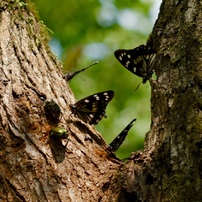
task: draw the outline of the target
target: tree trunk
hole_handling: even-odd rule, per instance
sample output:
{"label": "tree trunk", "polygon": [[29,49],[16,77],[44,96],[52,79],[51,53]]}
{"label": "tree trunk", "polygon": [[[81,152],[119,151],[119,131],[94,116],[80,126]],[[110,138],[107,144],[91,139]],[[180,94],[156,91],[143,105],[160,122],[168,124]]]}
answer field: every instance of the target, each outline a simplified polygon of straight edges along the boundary
{"label": "tree trunk", "polygon": [[[72,115],[68,104],[75,103],[75,98],[64,78],[61,69],[61,65],[48,47],[45,26],[38,21],[28,3],[2,0],[0,7],[1,14],[0,21],[0,49],[1,53],[0,94],[0,178],[0,201],[57,201],[80,202],[92,201],[109,202],[118,201],[122,202],[139,201],[153,202],[160,201],[202,201],[202,195],[200,191],[202,187],[201,172],[201,136],[202,132],[201,125],[201,71],[201,36],[202,6],[199,1],[170,1],[166,0],[162,3],[160,13],[149,42],[153,44],[158,53],[159,65],[156,69],[157,81],[151,80],[152,94],[151,102],[152,118],[151,128],[146,136],[145,145],[145,150],[133,153],[127,161],[123,163],[107,150],[107,145],[100,134],[91,125],[83,123]],[[60,118],[56,121],[49,121],[44,108],[45,100],[53,99],[59,106],[61,110]],[[67,130],[69,135],[68,139],[55,139],[50,137],[50,130],[58,125]]]}
{"label": "tree trunk", "polygon": [[202,31],[201,27],[202,23],[202,6],[201,1],[174,1],[164,0],[161,6],[159,17],[154,27],[150,40],[154,45],[158,53],[159,65],[156,69],[157,80],[151,82],[152,92],[151,102],[152,122],[150,132],[147,134],[145,142],[145,152],[133,155],[134,163],[133,167],[135,179],[130,187],[130,191],[136,194],[138,201],[174,201],[178,202],[191,201],[197,202],[202,201],[202,175],[201,171],[202,165],[202,132],[201,123],[202,119],[201,106],[201,100],[202,96],[201,87],[202,76],[201,72],[202,68],[202,53],[200,50],[202,46],[202,41],[201,37]]}
{"label": "tree trunk", "polygon": [[[1,93],[0,114],[1,125],[0,134],[0,155],[1,159],[0,168],[0,201],[79,201],[104,201],[106,197],[106,192],[111,193],[103,186],[111,180],[114,172],[120,164],[120,161],[114,159],[107,153],[105,148],[107,145],[98,132],[90,125],[81,124],[74,116],[70,116],[70,111],[68,105],[75,102],[74,96],[63,77],[60,64],[56,58],[49,49],[47,44],[45,27],[36,18],[27,3],[8,1],[2,1],[0,7],[1,11],[0,40],[1,57],[0,61],[1,67],[1,76],[0,89]],[[44,110],[44,100],[53,99],[60,107],[62,113],[58,124],[48,122]],[[55,141],[49,138],[50,129],[59,126],[69,131],[69,141],[67,147],[64,147],[68,140]],[[93,142],[88,140],[86,136],[92,137]],[[118,191],[112,195],[117,195]]]}

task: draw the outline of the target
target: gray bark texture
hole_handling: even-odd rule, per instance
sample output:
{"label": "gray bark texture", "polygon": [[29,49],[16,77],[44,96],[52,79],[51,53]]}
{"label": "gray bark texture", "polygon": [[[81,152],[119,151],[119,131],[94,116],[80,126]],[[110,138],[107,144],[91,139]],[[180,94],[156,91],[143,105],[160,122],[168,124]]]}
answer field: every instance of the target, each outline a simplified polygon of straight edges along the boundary
{"label": "gray bark texture", "polygon": [[[161,6],[160,13],[148,42],[156,49],[159,63],[155,70],[158,79],[149,81],[152,89],[151,106],[151,130],[146,134],[145,143],[145,149],[141,151],[132,153],[129,159],[124,162],[119,160],[107,150],[107,144],[94,127],[84,123],[71,114],[69,104],[75,103],[75,98],[65,79],[61,69],[61,65],[48,47],[45,26],[37,19],[29,2],[25,2],[2,0],[0,4],[0,201],[23,201],[106,202],[159,202],[163,201],[185,202],[192,201],[197,202],[202,201],[202,112],[202,50],[202,5],[200,1],[178,1],[164,0]],[[48,120],[44,110],[44,105],[46,99],[52,99],[60,106],[61,112],[60,118],[56,123]],[[50,137],[50,130],[58,125],[68,131],[68,139],[55,140]]]}
{"label": "gray bark texture", "polygon": [[[47,46],[47,39],[43,36],[47,36],[44,26],[33,14],[30,9],[30,4],[26,3],[10,1],[2,1],[0,5],[0,75],[1,79],[0,86],[0,201],[66,201],[70,202],[91,201],[115,201],[110,199],[110,194],[116,196],[119,191],[113,193],[106,188],[104,190],[103,186],[112,179],[114,172],[121,163],[117,160],[111,159],[110,155],[105,151],[107,146],[99,133],[95,130],[93,126],[82,124],[78,120],[72,116],[70,111],[68,105],[75,102],[75,98],[63,76],[60,63]],[[44,100],[52,99],[61,107],[61,115],[58,124],[48,122],[44,110]],[[60,126],[67,130],[69,134],[68,140],[54,141],[49,136],[50,130],[56,126]],[[94,137],[93,141],[85,140],[85,136]]]}

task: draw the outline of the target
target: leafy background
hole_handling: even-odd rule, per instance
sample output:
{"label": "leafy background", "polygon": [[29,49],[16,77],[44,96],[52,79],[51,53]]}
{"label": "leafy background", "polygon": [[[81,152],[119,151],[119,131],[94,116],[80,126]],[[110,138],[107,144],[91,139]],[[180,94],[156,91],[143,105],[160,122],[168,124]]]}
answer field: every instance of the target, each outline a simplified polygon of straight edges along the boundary
{"label": "leafy background", "polygon": [[98,64],[78,75],[69,83],[78,101],[79,99],[95,93],[107,90],[115,90],[115,97],[109,104],[107,108],[107,119],[102,119],[96,127],[99,132],[104,136],[105,140],[109,143],[121,132],[132,119],[137,118],[125,141],[116,154],[121,158],[125,158],[129,156],[131,152],[139,150],[143,148],[145,134],[149,131],[150,125],[150,86],[148,81],[144,86],[142,83],[136,92],[135,89],[142,79],[136,76],[124,68],[116,59],[113,54],[116,49],[132,49],[142,44],[146,43],[148,37],[151,32],[159,11],[161,0],[127,0],[123,1],[119,0],[101,0],[97,1],[93,0],[70,0],[66,1],[62,0],[33,0],[39,13],[40,18],[44,23],[53,32],[50,32],[51,37],[50,46],[63,64],[63,69],[64,73],[81,69],[98,60]]}

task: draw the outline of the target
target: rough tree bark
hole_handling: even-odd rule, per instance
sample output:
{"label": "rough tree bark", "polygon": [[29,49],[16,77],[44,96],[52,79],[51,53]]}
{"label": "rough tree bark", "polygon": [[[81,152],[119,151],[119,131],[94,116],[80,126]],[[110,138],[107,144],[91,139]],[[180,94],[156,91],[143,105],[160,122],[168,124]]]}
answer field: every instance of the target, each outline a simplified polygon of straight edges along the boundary
{"label": "rough tree bark", "polygon": [[[70,111],[68,105],[76,102],[73,94],[63,77],[60,64],[50,50],[47,45],[46,35],[44,26],[36,19],[31,10],[29,2],[10,1],[6,0],[1,2],[0,7],[1,14],[0,21],[0,52],[1,75],[0,90],[1,99],[0,106],[0,193],[0,201],[96,201],[105,201],[111,199],[104,199],[111,196],[105,193],[110,193],[105,185],[112,179],[113,174],[120,164],[118,160],[112,158],[106,151],[106,143],[98,132],[91,125],[85,125],[80,122],[73,116],[70,117]],[[47,121],[44,110],[44,99],[53,99],[60,106],[62,113],[60,121],[57,125],[69,130],[69,139],[68,146],[65,147],[67,140],[53,142],[49,137],[50,129],[57,126]],[[112,195],[117,196],[119,191],[115,191]],[[92,143],[86,136],[92,137]]]}
{"label": "rough tree bark", "polygon": [[[91,126],[83,123],[70,114],[68,104],[75,102],[74,96],[63,77],[60,64],[48,48],[43,26],[33,14],[29,4],[25,2],[3,0],[0,5],[0,82],[0,197],[0,201],[71,201],[75,202],[88,201],[112,202],[117,201],[124,202],[129,201],[202,201],[202,195],[200,191],[202,187],[201,174],[201,140],[202,136],[201,121],[201,53],[200,49],[201,43],[202,6],[199,1],[163,1],[159,16],[150,39],[158,53],[159,65],[156,69],[157,81],[151,81],[152,91],[151,105],[152,113],[152,121],[151,128],[146,137],[144,150],[132,154],[129,160],[123,163],[117,159],[106,150],[107,145],[100,134]],[[44,112],[44,99],[52,99],[58,103],[62,112],[62,116],[57,124],[48,121]],[[69,131],[69,141],[67,147],[64,146],[68,140],[64,140],[56,142],[52,141],[49,136],[50,129],[58,125]]]}
{"label": "rough tree bark", "polygon": [[151,40],[157,50],[160,64],[156,69],[157,81],[151,82],[152,92],[151,104],[152,114],[152,122],[150,131],[147,135],[145,147],[146,153],[150,158],[145,162],[146,166],[140,167],[140,171],[134,171],[139,182],[134,191],[136,193],[140,193],[138,199],[143,198],[139,201],[193,201],[197,202],[202,201],[202,174],[201,170],[202,166],[202,132],[201,123],[202,119],[201,106],[202,91],[201,86],[202,76],[201,72],[202,68],[202,51],[201,53],[202,41],[201,37],[202,31],[202,6],[201,1],[189,0],[191,1],[178,1],[164,0],[161,6],[160,13],[152,34]]}

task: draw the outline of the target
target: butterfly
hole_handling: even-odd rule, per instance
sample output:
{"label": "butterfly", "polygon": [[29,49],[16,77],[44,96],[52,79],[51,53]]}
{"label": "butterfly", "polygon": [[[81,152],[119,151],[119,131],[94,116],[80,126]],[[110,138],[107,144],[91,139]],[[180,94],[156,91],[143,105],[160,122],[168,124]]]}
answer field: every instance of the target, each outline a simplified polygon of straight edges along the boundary
{"label": "butterfly", "polygon": [[116,152],[121,145],[125,139],[128,133],[128,132],[133,125],[133,124],[136,120],[137,119],[133,119],[125,128],[113,141],[109,144],[108,149],[113,152]]}
{"label": "butterfly", "polygon": [[98,124],[98,123],[103,117],[107,117],[105,116],[105,112],[107,105],[112,99],[114,95],[114,91],[110,90],[108,91],[100,92],[89,96],[84,98],[80,100],[74,104],[71,104],[69,105],[73,114],[74,114],[85,122],[91,124]]}
{"label": "butterfly", "polygon": [[138,76],[143,78],[142,83],[144,84],[152,75],[154,71],[154,67],[156,64],[155,60],[156,54],[156,52],[150,46],[146,45],[141,45],[137,47],[136,48],[127,50],[123,49],[116,50],[114,53],[115,56],[120,63],[130,71],[134,74]]}
{"label": "butterfly", "polygon": [[97,64],[99,62],[97,61],[93,63],[82,69],[75,72],[70,72],[65,75],[64,74],[64,78],[66,81],[70,81],[72,79],[74,79],[72,78],[81,72],[85,71],[87,69],[92,66]]}

